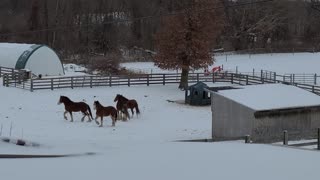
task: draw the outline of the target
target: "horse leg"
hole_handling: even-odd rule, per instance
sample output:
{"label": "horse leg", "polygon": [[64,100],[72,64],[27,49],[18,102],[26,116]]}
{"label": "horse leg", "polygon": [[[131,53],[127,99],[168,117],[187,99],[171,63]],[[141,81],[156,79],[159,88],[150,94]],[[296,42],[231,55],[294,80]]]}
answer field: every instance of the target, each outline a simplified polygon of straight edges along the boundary
{"label": "horse leg", "polygon": [[123,121],[127,121],[128,120],[128,116],[127,113],[123,113],[123,118],[122,119]]}
{"label": "horse leg", "polygon": [[115,127],[116,118],[115,117],[111,115],[112,123],[112,127]]}
{"label": "horse leg", "polygon": [[84,122],[84,119],[86,115],[86,113],[83,113],[84,116],[81,118],[81,122]]}
{"label": "horse leg", "polygon": [[87,111],[86,114],[88,117],[88,121],[86,122],[91,122],[92,120],[89,113]]}
{"label": "horse leg", "polygon": [[82,119],[82,123],[87,115],[88,117],[88,121],[86,122],[91,122],[91,119],[89,113],[86,111],[83,112],[84,116]]}
{"label": "horse leg", "polygon": [[124,118],[125,115],[121,109],[120,111],[120,120],[122,120],[123,121],[125,117]]}
{"label": "horse leg", "polygon": [[64,119],[67,120],[68,120],[66,115],[68,112],[69,111],[65,111],[64,114]]}
{"label": "horse leg", "polygon": [[130,115],[129,114],[128,109],[125,109],[125,113],[124,113],[126,117],[126,119],[124,120],[126,120],[130,119]]}
{"label": "horse leg", "polygon": [[103,116],[101,116],[101,123],[99,127],[103,127]]}
{"label": "horse leg", "polygon": [[134,115],[133,107],[130,108],[132,113],[132,118]]}
{"label": "horse leg", "polygon": [[71,117],[71,121],[69,122],[73,122],[73,116],[71,111],[69,112]]}
{"label": "horse leg", "polygon": [[95,118],[95,121],[98,126],[99,124],[98,120],[97,122],[98,116],[95,117]]}
{"label": "horse leg", "polygon": [[124,119],[124,114],[122,110],[120,110],[119,113],[119,118],[118,119],[123,121]]}

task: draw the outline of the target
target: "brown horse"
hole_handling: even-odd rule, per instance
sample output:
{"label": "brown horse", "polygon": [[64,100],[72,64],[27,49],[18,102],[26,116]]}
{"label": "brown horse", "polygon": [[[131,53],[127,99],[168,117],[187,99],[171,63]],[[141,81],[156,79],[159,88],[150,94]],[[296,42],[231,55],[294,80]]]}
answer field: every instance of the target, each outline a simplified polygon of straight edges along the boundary
{"label": "brown horse", "polygon": [[117,111],[113,106],[109,106],[105,107],[101,105],[99,101],[94,101],[94,109],[96,110],[96,114],[95,121],[99,126],[99,122],[97,120],[99,116],[101,118],[101,122],[99,127],[102,127],[103,125],[103,117],[105,116],[109,116],[110,114],[112,121],[112,126],[115,126],[115,123],[117,119]]}
{"label": "brown horse", "polygon": [[114,100],[114,102],[117,102],[117,109],[118,113],[120,111],[125,111],[128,113],[126,114],[130,119],[129,113],[127,111],[128,108],[130,108],[132,113],[132,118],[134,114],[134,113],[133,109],[135,108],[137,116],[141,113],[140,112],[137,101],[134,99],[130,99],[130,100],[123,96],[119,94],[117,94]]}
{"label": "brown horse", "polygon": [[84,115],[81,120],[83,122],[85,117],[88,116],[89,119],[88,122],[91,122],[91,119],[93,119],[90,107],[89,106],[89,105],[83,102],[75,102],[71,101],[68,97],[64,96],[60,96],[58,103],[59,104],[63,103],[65,107],[64,118],[66,121],[67,119],[66,115],[69,111],[71,118],[71,122],[73,122],[73,117],[72,112],[77,112],[81,111]]}

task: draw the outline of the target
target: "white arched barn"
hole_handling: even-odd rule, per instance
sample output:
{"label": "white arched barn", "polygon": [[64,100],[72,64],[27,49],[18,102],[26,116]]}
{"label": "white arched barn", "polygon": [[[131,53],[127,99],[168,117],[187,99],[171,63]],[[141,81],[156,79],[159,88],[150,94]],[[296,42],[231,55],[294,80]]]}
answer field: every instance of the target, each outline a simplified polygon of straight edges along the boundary
{"label": "white arched barn", "polygon": [[64,75],[64,70],[61,61],[55,52],[50,48],[44,45],[32,44],[27,44],[5,43],[0,43],[0,66],[5,67],[19,69],[26,69],[30,70],[33,74],[37,75],[41,74],[43,76]]}

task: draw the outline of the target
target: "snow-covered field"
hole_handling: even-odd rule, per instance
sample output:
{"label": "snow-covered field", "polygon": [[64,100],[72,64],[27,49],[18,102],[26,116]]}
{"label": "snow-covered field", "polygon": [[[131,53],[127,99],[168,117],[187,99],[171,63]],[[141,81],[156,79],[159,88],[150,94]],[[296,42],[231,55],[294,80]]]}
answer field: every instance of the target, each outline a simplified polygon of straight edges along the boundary
{"label": "snow-covered field", "polygon": [[[0,125],[2,125],[2,136],[9,136],[12,123],[12,138],[22,138],[42,145],[38,147],[22,147],[11,144],[0,142],[0,153],[5,154],[11,153],[24,154],[69,154],[91,152],[98,153],[94,155],[49,159],[0,159],[0,177],[5,180],[38,179],[54,180],[61,179],[68,179],[85,180],[89,179],[138,180],[161,180],[179,179],[183,180],[206,179],[261,179],[288,179],[293,180],[314,179],[318,177],[318,168],[316,164],[320,161],[320,154],[316,151],[310,151],[259,144],[245,144],[241,141],[205,143],[175,142],[178,140],[211,138],[211,111],[209,106],[203,107],[193,107],[178,103],[171,103],[166,100],[180,101],[184,99],[184,92],[177,89],[177,85],[155,86],[148,86],[87,88],[37,91],[33,92],[0,86],[1,100],[0,105]],[[142,115],[127,122],[118,122],[115,127],[111,127],[111,121],[109,117],[105,117],[104,127],[100,128],[94,123],[80,122],[81,113],[74,113],[75,122],[72,123],[63,119],[64,106],[56,104],[60,95],[65,95],[76,101],[86,101],[94,112],[92,104],[94,100],[98,100],[104,105],[115,105],[113,99],[117,93],[138,101]],[[300,55],[289,54],[283,57],[286,65],[283,69],[277,66],[277,60],[271,60],[278,55],[273,55],[269,58],[265,55],[260,58],[252,59],[257,55],[241,59],[228,57],[228,66],[224,61],[224,66],[233,67],[238,62],[238,68],[264,67],[263,61],[270,66],[262,69],[288,71],[294,68],[284,69],[290,66],[291,59]],[[312,68],[310,72],[319,72],[315,54],[304,54],[305,59],[301,59],[299,66]],[[154,68],[147,63],[139,63],[138,65],[130,64],[141,69]],[[217,64],[222,64],[225,57],[218,57]],[[314,59],[314,65],[310,64],[309,59]],[[124,65],[129,68],[130,63]]]}
{"label": "snow-covered field", "polygon": [[[320,74],[320,53],[279,53],[275,54],[262,54],[250,55],[246,54],[240,55],[221,55],[215,56],[216,62],[211,66],[222,66],[227,70],[234,70],[237,68],[239,72],[252,72],[254,68],[255,71],[264,70],[274,71],[280,74],[293,73],[302,74],[304,73],[309,74],[313,74],[315,73]],[[173,73],[177,71],[172,71],[162,70],[154,66],[152,62],[143,62],[139,63],[125,63],[121,65],[128,68],[138,72],[153,73],[169,72]]]}

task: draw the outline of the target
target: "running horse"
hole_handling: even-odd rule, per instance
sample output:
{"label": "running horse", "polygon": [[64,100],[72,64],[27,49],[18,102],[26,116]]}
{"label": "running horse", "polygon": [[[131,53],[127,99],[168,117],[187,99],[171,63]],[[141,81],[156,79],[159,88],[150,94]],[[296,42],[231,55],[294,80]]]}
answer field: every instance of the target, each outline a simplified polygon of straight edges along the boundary
{"label": "running horse", "polygon": [[116,106],[117,108],[117,112],[119,113],[123,112],[130,120],[130,116],[127,109],[130,108],[132,113],[132,118],[134,114],[133,108],[134,109],[135,109],[137,117],[140,113],[140,112],[137,101],[134,99],[130,99],[130,100],[123,96],[119,94],[117,94],[114,100],[114,102],[117,102]]}
{"label": "running horse", "polygon": [[[99,101],[94,101],[94,109],[96,110],[96,114],[95,121],[98,126],[99,124],[99,127],[102,127],[103,125],[103,117],[106,116],[111,116],[112,122],[112,126],[116,126],[115,125],[117,118],[117,111],[113,106],[109,106],[105,107],[102,105],[101,105]],[[97,120],[99,116],[101,119],[100,126],[99,123]]]}
{"label": "running horse", "polygon": [[72,112],[77,112],[81,111],[84,115],[81,120],[83,122],[85,117],[88,116],[88,122],[91,122],[92,118],[93,119],[91,111],[90,106],[84,102],[75,102],[71,101],[68,97],[64,96],[60,96],[60,98],[58,102],[58,105],[62,103],[63,103],[65,107],[64,118],[66,120],[68,120],[66,116],[67,112],[68,114],[68,111],[71,117],[71,122],[73,122],[73,117]]}

